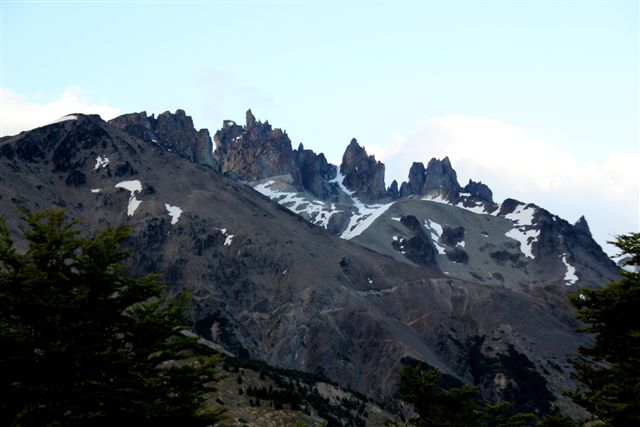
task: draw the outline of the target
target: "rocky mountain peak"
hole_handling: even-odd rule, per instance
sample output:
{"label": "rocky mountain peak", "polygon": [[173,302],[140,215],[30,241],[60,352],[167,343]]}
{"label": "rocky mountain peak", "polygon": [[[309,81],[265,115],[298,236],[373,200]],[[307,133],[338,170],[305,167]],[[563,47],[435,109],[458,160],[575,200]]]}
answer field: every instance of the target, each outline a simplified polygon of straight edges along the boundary
{"label": "rocky mountain peak", "polygon": [[298,149],[294,151],[295,161],[300,171],[303,188],[323,200],[327,200],[335,196],[337,192],[337,188],[329,183],[337,176],[337,168],[333,165],[329,164],[323,153],[317,154],[311,150],[306,150],[301,142]]}
{"label": "rocky mountain peak", "polygon": [[385,196],[386,192],[384,180],[385,167],[381,162],[377,161],[373,155],[369,156],[364,148],[358,144],[357,140],[353,138],[345,151],[340,168],[341,173],[344,177],[343,183],[346,188],[355,192],[355,196],[367,201],[376,200]]}
{"label": "rocky mountain peak", "polygon": [[302,181],[299,169],[296,164],[296,158],[288,135],[280,129],[273,129],[268,122],[263,123],[257,120],[250,109],[246,113],[246,125],[242,127],[229,120],[224,120],[222,129],[218,130],[214,136],[216,148],[213,157],[220,163],[222,173],[247,181],[254,181],[270,177],[284,175],[290,175],[292,184],[297,188],[302,189]]}
{"label": "rocky mountain peak", "polygon": [[245,121],[246,125],[245,127],[247,131],[251,131],[254,127],[256,124],[256,119],[251,110],[252,109],[248,109],[245,115]]}
{"label": "rocky mountain peak", "polygon": [[574,225],[574,228],[579,232],[587,235],[590,237],[592,236],[591,233],[588,223],[584,216],[581,216]]}
{"label": "rocky mountain peak", "polygon": [[[422,162],[414,162],[409,170],[408,181],[402,183],[399,193],[401,197],[412,195],[446,195],[452,198],[457,196],[461,189],[457,179],[457,175],[451,164],[449,159],[446,157],[441,160],[434,158],[430,160],[426,168]],[[491,191],[483,184],[479,184],[484,187],[478,187],[478,191],[481,191],[486,197],[488,189],[489,199],[491,199]]]}
{"label": "rocky mountain peak", "polygon": [[400,191],[400,196],[403,197],[408,196],[413,194],[418,195],[422,195],[423,193],[425,181],[425,168],[423,162],[413,162],[410,168],[408,177],[408,181],[401,184]]}
{"label": "rocky mountain peak", "polygon": [[196,130],[192,119],[183,109],[179,109],[174,113],[167,111],[155,118],[153,114],[149,117],[145,111],[141,112],[121,115],[109,121],[110,124],[124,131],[130,135],[159,146],[164,149],[175,153],[198,164],[206,165],[218,170],[219,166],[213,157],[213,144],[208,129]]}
{"label": "rocky mountain peak", "polygon": [[425,183],[423,189],[423,194],[431,194],[435,193],[440,194],[445,194],[458,193],[461,188],[457,180],[457,175],[451,164],[449,159],[446,157],[442,160],[432,158],[429,162],[425,171]]}
{"label": "rocky mountain peak", "polygon": [[465,193],[469,193],[473,197],[480,201],[487,202],[493,204],[492,192],[489,187],[481,182],[476,182],[470,179],[468,183],[462,190]]}

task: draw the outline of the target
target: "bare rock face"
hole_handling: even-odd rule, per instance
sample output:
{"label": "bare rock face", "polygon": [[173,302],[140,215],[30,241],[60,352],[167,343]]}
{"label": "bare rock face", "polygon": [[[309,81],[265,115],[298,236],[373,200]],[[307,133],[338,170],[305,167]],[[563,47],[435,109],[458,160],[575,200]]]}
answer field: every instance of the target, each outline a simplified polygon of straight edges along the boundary
{"label": "bare rock face", "polygon": [[304,189],[324,200],[328,200],[335,196],[338,190],[335,185],[331,185],[330,181],[336,177],[337,173],[337,168],[333,165],[329,164],[323,153],[317,154],[311,150],[306,150],[301,142],[297,150],[294,151],[296,164],[299,168]]}
{"label": "bare rock face", "polygon": [[410,168],[408,178],[408,182],[402,184],[400,192],[401,196],[418,195],[422,195],[425,182],[425,169],[423,163],[419,162],[414,162]]}
{"label": "bare rock face", "polygon": [[487,202],[493,204],[492,192],[489,187],[481,182],[476,182],[470,179],[468,183],[462,190],[463,192],[468,193],[473,197],[480,201]]}
{"label": "bare rock face", "polygon": [[187,159],[197,164],[206,165],[218,170],[219,166],[213,157],[213,145],[208,129],[196,130],[191,117],[187,115],[184,110],[178,109],[175,113],[165,112],[155,118],[153,114],[148,117],[146,112],[126,114],[112,119],[109,123],[133,136],[158,145],[165,150],[174,152]]}
{"label": "bare rock face", "polygon": [[401,217],[401,223],[410,230],[414,234],[411,238],[396,242],[394,242],[394,248],[404,253],[406,257],[416,264],[427,267],[432,267],[437,265],[436,260],[436,256],[437,252],[433,244],[418,220],[415,216],[411,215]]}
{"label": "bare rock face", "polygon": [[296,164],[296,158],[291,146],[291,142],[287,134],[280,129],[273,129],[268,122],[263,123],[257,120],[249,109],[246,114],[246,123],[244,127],[238,125],[234,122],[229,120],[224,121],[222,129],[218,130],[214,136],[216,148],[214,158],[220,163],[222,173],[247,181],[253,181],[269,177],[290,174],[294,185],[300,189],[302,188],[302,180],[299,169]]}
{"label": "bare rock face", "polygon": [[393,180],[391,184],[387,190],[387,196],[393,199],[396,199],[400,197],[400,191],[398,187],[398,184],[396,180]]}
{"label": "bare rock face", "polygon": [[425,182],[423,187],[422,194],[449,194],[453,193],[457,194],[461,189],[457,179],[457,175],[450,162],[447,156],[443,160],[439,160],[432,158],[429,162],[425,171]]}
{"label": "bare rock face", "polygon": [[366,201],[370,201],[377,200],[385,196],[386,192],[384,180],[385,167],[381,162],[377,161],[374,156],[368,156],[365,149],[359,145],[356,139],[352,139],[343,156],[340,170],[344,177],[343,184],[350,190],[354,191],[356,197]]}
{"label": "bare rock face", "polygon": [[588,223],[583,215],[578,220],[574,225],[575,230],[578,232],[585,234],[590,237],[592,237],[590,229]]}
{"label": "bare rock face", "polygon": [[414,162],[410,168],[407,182],[403,182],[400,188],[400,197],[404,197],[412,195],[417,195],[421,196],[428,195],[443,195],[451,199],[457,197],[461,189],[457,179],[456,173],[447,156],[442,160],[432,158],[425,169],[423,162]]}

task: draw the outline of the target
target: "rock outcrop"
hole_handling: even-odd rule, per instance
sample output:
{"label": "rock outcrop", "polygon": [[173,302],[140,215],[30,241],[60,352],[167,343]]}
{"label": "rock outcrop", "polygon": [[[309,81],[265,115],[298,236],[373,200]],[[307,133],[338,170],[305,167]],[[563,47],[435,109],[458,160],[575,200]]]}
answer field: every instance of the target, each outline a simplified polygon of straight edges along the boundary
{"label": "rock outcrop", "polygon": [[425,178],[425,171],[424,164],[420,162],[414,162],[410,168],[407,182],[403,182],[400,188],[400,196],[405,197],[411,195],[422,195],[424,190]]}
{"label": "rock outcrop", "polygon": [[246,123],[244,127],[238,125],[233,121],[225,120],[222,129],[218,130],[214,136],[215,146],[214,158],[221,164],[221,171],[229,176],[238,178],[245,181],[254,181],[274,176],[285,175],[291,175],[293,185],[298,189],[302,189],[302,179],[288,135],[279,128],[273,129],[267,121],[263,123],[257,120],[249,109],[246,113]]}
{"label": "rock outcrop", "polygon": [[373,155],[368,156],[366,150],[358,144],[357,139],[352,139],[343,156],[340,171],[344,178],[343,183],[346,188],[354,192],[354,196],[365,201],[375,201],[385,196],[386,192],[384,178],[385,169],[384,164],[376,160]]}
{"label": "rock outcrop", "polygon": [[465,193],[469,193],[471,196],[479,201],[485,202],[493,204],[493,197],[492,192],[489,187],[481,182],[476,182],[470,179],[468,183],[461,191]]}
{"label": "rock outcrop", "polygon": [[196,130],[191,117],[186,115],[184,110],[179,109],[174,113],[167,111],[155,118],[153,114],[148,117],[146,112],[134,113],[122,115],[108,122],[114,126],[137,138],[156,144],[169,151],[174,152],[187,159],[197,164],[206,165],[218,170],[219,166],[213,157],[213,145],[208,129]]}
{"label": "rock outcrop", "polygon": [[324,200],[329,200],[337,195],[337,190],[336,185],[329,182],[337,177],[337,170],[336,166],[329,164],[323,153],[317,154],[311,150],[306,150],[301,142],[297,150],[294,151],[296,165],[299,169],[304,189]]}
{"label": "rock outcrop", "polygon": [[581,233],[585,234],[590,237],[592,237],[592,235],[587,221],[585,217],[583,216],[582,215],[574,225],[575,230]]}
{"label": "rock outcrop", "polygon": [[453,200],[457,196],[461,189],[457,179],[457,175],[450,162],[447,156],[442,161],[432,157],[425,169],[423,162],[414,162],[409,170],[408,181],[402,183],[399,193],[401,197],[413,195],[426,196],[437,196],[441,195]]}
{"label": "rock outcrop", "polygon": [[428,195],[446,194],[446,195],[459,193],[461,188],[457,180],[457,175],[450,162],[449,158],[446,157],[442,160],[432,158],[429,162],[425,171],[425,181],[422,193]]}

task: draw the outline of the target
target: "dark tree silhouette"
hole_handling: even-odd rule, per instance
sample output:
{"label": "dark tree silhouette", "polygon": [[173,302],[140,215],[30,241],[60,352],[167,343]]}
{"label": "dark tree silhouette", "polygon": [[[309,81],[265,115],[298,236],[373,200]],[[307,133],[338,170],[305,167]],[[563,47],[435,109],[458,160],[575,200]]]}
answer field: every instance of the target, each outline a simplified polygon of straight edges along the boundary
{"label": "dark tree silhouette", "polygon": [[163,286],[155,275],[137,279],[125,275],[123,262],[128,256],[120,247],[128,230],[110,228],[99,232],[92,238],[81,237],[75,222],[68,221],[61,210],[49,210],[25,216],[28,228],[23,234],[28,248],[22,253],[16,250],[4,220],[0,217],[0,426],[111,426],[115,425],[158,426],[204,426],[214,424],[222,412],[207,410],[203,405],[207,392],[212,391],[216,358],[206,354],[197,342],[181,333],[186,329],[186,297],[168,302],[162,296]]}

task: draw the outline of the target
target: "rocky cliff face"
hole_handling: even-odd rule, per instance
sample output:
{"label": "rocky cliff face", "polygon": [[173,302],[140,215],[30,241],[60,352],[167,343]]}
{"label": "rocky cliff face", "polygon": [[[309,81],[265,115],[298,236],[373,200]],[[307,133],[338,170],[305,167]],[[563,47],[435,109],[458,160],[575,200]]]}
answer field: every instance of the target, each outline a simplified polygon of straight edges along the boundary
{"label": "rocky cliff face", "polygon": [[273,129],[269,123],[258,121],[249,109],[246,114],[246,123],[244,127],[238,125],[232,121],[225,121],[222,129],[218,130],[214,136],[216,148],[214,156],[221,166],[221,171],[230,176],[246,181],[254,181],[273,176],[289,175],[294,186],[302,190],[302,179],[289,138],[280,128]]}
{"label": "rocky cliff face", "polygon": [[490,204],[490,205],[494,204],[492,192],[489,187],[481,182],[476,182],[470,179],[468,183],[462,190],[463,193],[468,193],[470,197],[477,201]]}
{"label": "rocky cliff face", "polygon": [[407,182],[403,182],[400,188],[400,197],[404,197],[412,195],[423,196],[442,196],[449,200],[454,200],[458,195],[461,189],[457,179],[457,175],[449,160],[446,156],[443,160],[432,158],[425,169],[423,162],[414,162],[410,168]]}
{"label": "rocky cliff face", "polygon": [[574,225],[576,231],[580,233],[582,233],[590,237],[592,236],[591,233],[588,223],[584,216],[581,216],[578,220]]}
{"label": "rocky cliff face", "polygon": [[411,195],[422,195],[424,190],[425,180],[425,171],[424,164],[420,162],[414,162],[410,168],[407,182],[403,182],[400,187],[400,196],[405,197]]}
{"label": "rocky cliff face", "polygon": [[324,200],[332,200],[336,198],[338,190],[336,185],[330,183],[337,177],[337,168],[333,165],[329,164],[323,154],[317,154],[311,150],[305,150],[302,142],[295,152],[295,162],[300,171],[302,182],[302,187],[312,194]]}
{"label": "rocky cliff face", "polygon": [[433,159],[430,160],[425,171],[425,183],[423,189],[423,194],[428,195],[440,195],[440,194],[457,196],[461,189],[457,179],[457,175],[450,162],[449,158],[445,157],[443,160]]}
{"label": "rocky cliff face", "polygon": [[340,172],[344,176],[343,183],[346,188],[354,192],[354,196],[365,201],[375,201],[385,196],[386,192],[384,178],[385,167],[382,163],[376,160],[374,156],[368,156],[365,149],[359,145],[356,139],[353,138],[343,154]]}
{"label": "rocky cliff face", "polygon": [[208,129],[196,130],[191,117],[186,115],[184,110],[178,109],[175,113],[165,112],[155,118],[153,114],[148,117],[146,112],[126,114],[115,118],[110,121],[112,125],[123,130],[129,134],[145,141],[157,144],[168,151],[172,151],[195,163],[209,166],[217,170],[219,166],[213,157],[213,145]]}

